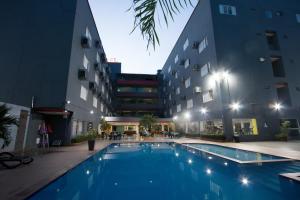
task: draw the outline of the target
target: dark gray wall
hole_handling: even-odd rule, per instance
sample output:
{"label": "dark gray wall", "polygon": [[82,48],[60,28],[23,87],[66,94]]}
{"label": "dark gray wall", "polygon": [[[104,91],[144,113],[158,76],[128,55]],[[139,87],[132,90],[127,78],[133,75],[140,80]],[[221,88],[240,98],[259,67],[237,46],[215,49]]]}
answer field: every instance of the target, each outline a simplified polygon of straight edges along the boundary
{"label": "dark gray wall", "polygon": [[[73,24],[76,5],[76,0],[46,0],[42,1],[34,0],[12,0],[10,1],[1,1],[0,6],[0,22],[1,26],[0,39],[1,46],[0,53],[0,72],[1,76],[0,83],[0,101],[26,106],[30,108],[32,96],[35,96],[35,107],[60,107],[64,101],[66,93],[66,87],[72,36],[73,30]],[[55,92],[55,95],[49,95],[49,92]]]}

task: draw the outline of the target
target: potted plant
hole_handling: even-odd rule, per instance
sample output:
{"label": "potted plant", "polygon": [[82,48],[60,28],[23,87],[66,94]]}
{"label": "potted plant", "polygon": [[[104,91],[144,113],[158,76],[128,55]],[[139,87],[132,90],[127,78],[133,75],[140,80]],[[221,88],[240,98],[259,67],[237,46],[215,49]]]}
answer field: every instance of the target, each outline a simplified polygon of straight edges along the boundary
{"label": "potted plant", "polygon": [[276,139],[280,141],[288,141],[288,137],[289,131],[290,126],[291,126],[289,121],[285,121],[281,123],[280,128],[280,133],[276,135],[275,136]]}
{"label": "potted plant", "polygon": [[17,123],[17,119],[9,114],[10,108],[9,108],[4,104],[2,105],[0,105],[0,148],[2,149],[10,144],[11,140],[10,132],[9,132],[8,128],[13,125],[18,125]]}
{"label": "potted plant", "polygon": [[89,131],[88,132],[86,136],[88,141],[88,147],[89,151],[93,151],[95,146],[95,141],[97,137],[97,130],[93,129]]}

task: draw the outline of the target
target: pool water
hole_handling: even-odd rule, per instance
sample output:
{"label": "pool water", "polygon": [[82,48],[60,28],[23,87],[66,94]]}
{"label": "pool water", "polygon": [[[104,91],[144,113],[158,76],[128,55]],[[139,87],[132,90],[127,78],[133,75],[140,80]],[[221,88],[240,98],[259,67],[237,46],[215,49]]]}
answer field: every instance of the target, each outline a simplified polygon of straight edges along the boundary
{"label": "pool water", "polygon": [[208,144],[188,144],[188,146],[197,148],[198,149],[206,151],[223,156],[236,160],[241,161],[274,161],[286,159],[286,158],[276,156],[265,154],[249,151],[233,148],[216,145]]}
{"label": "pool water", "polygon": [[68,200],[84,200],[118,200],[206,200],[210,199],[217,200],[262,200],[270,199],[274,200],[293,199],[299,199],[300,191],[300,184],[281,177],[277,174],[284,173],[300,172],[300,162],[282,162],[251,164],[241,164],[234,162],[199,151],[198,153],[192,152],[182,145],[170,143],[136,143],[132,144],[113,144],[96,154],[36,193],[28,199],[51,200],[59,199]]}

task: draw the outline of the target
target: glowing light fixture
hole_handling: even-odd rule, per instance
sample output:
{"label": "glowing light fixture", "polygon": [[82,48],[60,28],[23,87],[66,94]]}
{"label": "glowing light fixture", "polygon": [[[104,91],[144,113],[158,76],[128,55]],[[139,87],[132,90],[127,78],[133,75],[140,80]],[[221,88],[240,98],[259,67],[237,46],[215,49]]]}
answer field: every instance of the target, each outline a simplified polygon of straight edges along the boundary
{"label": "glowing light fixture", "polygon": [[175,156],[178,157],[179,157],[179,153],[175,153]]}
{"label": "glowing light fixture", "polygon": [[210,160],[213,158],[210,156],[207,158]]}
{"label": "glowing light fixture", "polygon": [[89,169],[88,171],[87,169],[86,174],[89,175],[90,173]]}
{"label": "glowing light fixture", "polygon": [[225,164],[223,165],[228,166],[228,163],[226,162],[223,163]]}
{"label": "glowing light fixture", "polygon": [[184,115],[185,119],[190,119],[190,117],[191,117],[189,112],[186,112]]}
{"label": "glowing light fixture", "polygon": [[178,118],[178,116],[174,116],[173,119],[175,122]]}
{"label": "glowing light fixture", "polygon": [[239,102],[235,102],[231,104],[230,107],[232,110],[237,111],[241,109],[241,104]]}
{"label": "glowing light fixture", "polygon": [[91,109],[90,114],[94,114],[94,111],[92,110]]}
{"label": "glowing light fixture", "polygon": [[192,159],[189,159],[188,162],[190,164],[192,164]]}
{"label": "glowing light fixture", "polygon": [[70,104],[72,102],[69,100],[68,99],[67,104]]}
{"label": "glowing light fixture", "polygon": [[278,103],[276,103],[272,105],[272,108],[277,111],[280,111],[282,108],[283,107],[282,104]]}
{"label": "glowing light fixture", "polygon": [[211,169],[207,168],[209,169],[206,169],[206,172],[209,176],[212,172]]}
{"label": "glowing light fixture", "polygon": [[201,108],[200,111],[202,114],[206,114],[208,112],[206,108]]}

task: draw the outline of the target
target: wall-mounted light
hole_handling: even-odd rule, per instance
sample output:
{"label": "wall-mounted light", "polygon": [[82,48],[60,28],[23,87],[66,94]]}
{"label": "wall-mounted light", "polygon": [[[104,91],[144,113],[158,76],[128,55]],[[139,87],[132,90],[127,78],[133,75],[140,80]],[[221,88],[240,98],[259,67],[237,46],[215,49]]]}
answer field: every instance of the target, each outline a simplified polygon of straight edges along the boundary
{"label": "wall-mounted light", "polygon": [[201,114],[205,114],[209,111],[205,108],[201,108],[200,110]]}
{"label": "wall-mounted light", "polygon": [[90,114],[94,114],[94,111],[92,110],[91,109]]}
{"label": "wall-mounted light", "polygon": [[173,121],[176,121],[178,118],[178,116],[174,116],[173,119]]}
{"label": "wall-mounted light", "polygon": [[67,104],[70,104],[72,102],[69,100],[68,99]]}
{"label": "wall-mounted light", "polygon": [[239,111],[241,108],[241,104],[239,102],[235,102],[231,104],[230,103],[230,108],[234,111]]}
{"label": "wall-mounted light", "polygon": [[185,120],[186,119],[190,119],[190,117],[191,117],[189,112],[185,112],[184,115]]}
{"label": "wall-mounted light", "polygon": [[279,111],[280,111],[283,107],[281,103],[275,103],[271,106],[274,110]]}

